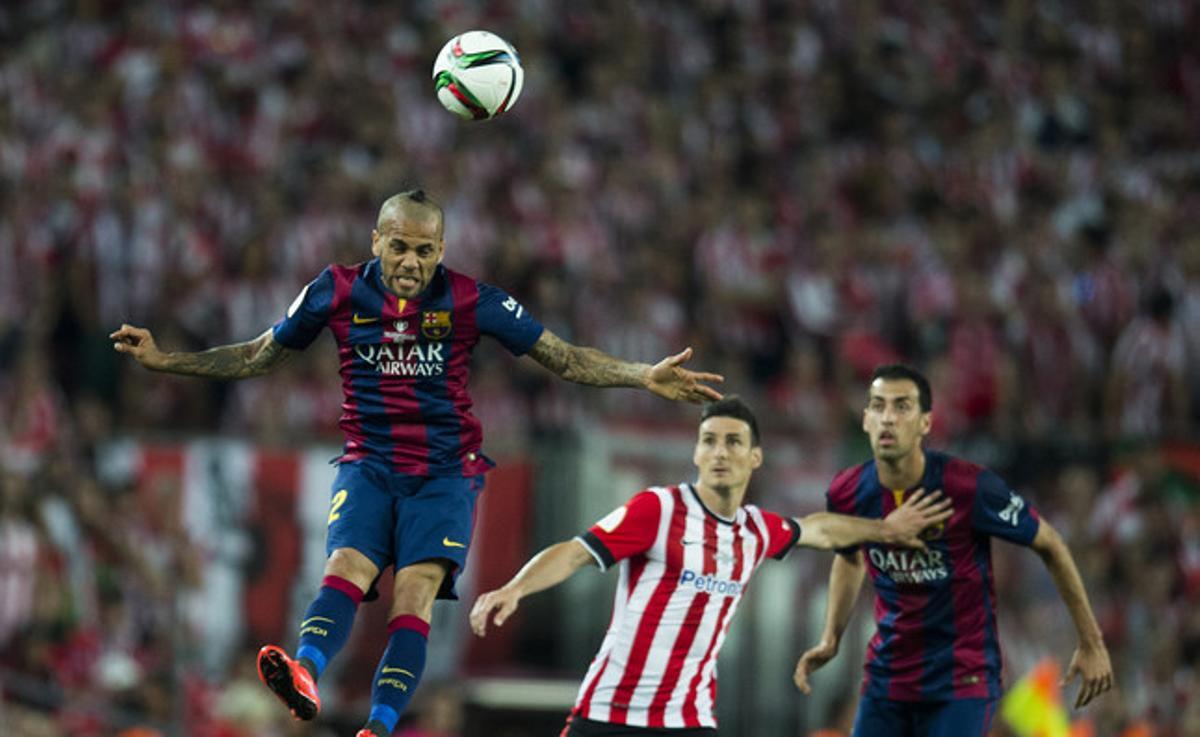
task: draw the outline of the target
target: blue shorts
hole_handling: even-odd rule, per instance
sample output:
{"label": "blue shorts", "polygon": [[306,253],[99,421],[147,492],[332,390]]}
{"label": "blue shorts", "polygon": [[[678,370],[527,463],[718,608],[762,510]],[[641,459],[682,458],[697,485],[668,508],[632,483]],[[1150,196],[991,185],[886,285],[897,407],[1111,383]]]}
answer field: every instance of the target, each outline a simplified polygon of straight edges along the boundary
{"label": "blue shorts", "polygon": [[863,695],[860,701],[851,737],[986,737],[996,710],[998,698],[975,698],[940,701],[904,701],[876,698]]}
{"label": "blue shorts", "polygon": [[350,548],[362,553],[382,571],[391,565],[398,569],[423,561],[446,559],[451,565],[437,598],[458,599],[453,586],[465,564],[473,528],[476,499],[483,488],[484,476],[425,477],[392,473],[367,460],[340,463],[332,489],[326,545],[327,556],[337,549]]}

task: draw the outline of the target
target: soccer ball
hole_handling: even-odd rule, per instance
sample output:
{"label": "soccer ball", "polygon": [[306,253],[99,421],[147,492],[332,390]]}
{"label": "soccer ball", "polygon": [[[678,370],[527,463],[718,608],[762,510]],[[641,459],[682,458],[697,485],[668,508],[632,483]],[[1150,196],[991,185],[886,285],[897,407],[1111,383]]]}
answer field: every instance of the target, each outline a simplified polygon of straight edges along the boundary
{"label": "soccer ball", "polygon": [[461,118],[478,120],[492,118],[510,109],[518,98],[522,89],[524,73],[516,50],[503,39],[488,31],[472,30],[451,38],[443,47],[435,59],[432,76],[439,101],[447,110]]}

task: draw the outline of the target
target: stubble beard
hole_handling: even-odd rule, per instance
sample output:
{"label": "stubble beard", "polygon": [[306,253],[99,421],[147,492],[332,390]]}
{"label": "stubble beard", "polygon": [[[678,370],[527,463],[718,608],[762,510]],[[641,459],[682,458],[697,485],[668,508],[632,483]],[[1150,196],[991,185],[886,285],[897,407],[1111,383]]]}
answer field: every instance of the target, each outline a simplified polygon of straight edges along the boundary
{"label": "stubble beard", "polygon": [[904,449],[897,445],[887,448],[883,448],[876,442],[874,453],[875,457],[879,460],[894,463],[901,461],[908,455],[911,449]]}
{"label": "stubble beard", "polygon": [[726,500],[730,499],[732,492],[732,485],[725,483],[720,483],[709,486],[712,490],[721,497]]}

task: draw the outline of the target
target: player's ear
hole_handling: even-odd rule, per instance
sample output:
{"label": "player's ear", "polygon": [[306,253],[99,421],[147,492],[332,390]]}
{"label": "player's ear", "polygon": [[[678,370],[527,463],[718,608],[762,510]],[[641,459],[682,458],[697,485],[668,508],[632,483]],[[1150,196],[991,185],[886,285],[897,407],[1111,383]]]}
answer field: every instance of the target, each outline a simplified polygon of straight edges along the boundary
{"label": "player's ear", "polygon": [[382,246],[380,234],[377,229],[372,229],[372,242],[371,251],[374,256],[379,257],[382,253]]}
{"label": "player's ear", "polygon": [[444,257],[445,251],[445,242],[444,237],[439,238],[437,243],[438,251],[438,263],[441,263]]}
{"label": "player's ear", "polygon": [[923,437],[931,431],[932,425],[932,412],[923,412],[921,417],[920,432],[921,436]]}
{"label": "player's ear", "polygon": [[752,469],[758,469],[762,464],[764,460],[764,453],[761,446],[752,447],[751,453]]}

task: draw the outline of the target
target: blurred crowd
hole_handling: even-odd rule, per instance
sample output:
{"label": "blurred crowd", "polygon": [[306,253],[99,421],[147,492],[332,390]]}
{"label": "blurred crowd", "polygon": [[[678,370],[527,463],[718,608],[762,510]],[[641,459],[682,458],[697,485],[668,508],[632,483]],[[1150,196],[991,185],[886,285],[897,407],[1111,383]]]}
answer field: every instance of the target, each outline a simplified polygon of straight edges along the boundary
{"label": "blurred crowd", "polygon": [[[340,386],[330,345],[318,345],[271,379],[227,385],[162,377],[115,358],[106,335],[123,321],[148,326],[168,350],[252,339],[276,320],[302,286],[328,263],[365,260],[377,205],[393,191],[421,185],[447,208],[447,265],[505,287],[563,338],[646,361],[693,345],[698,367],[725,373],[728,385],[761,409],[770,432],[844,462],[854,450],[863,379],[876,364],[902,358],[928,370],[936,390],[935,442],[999,467],[1068,531],[1112,646],[1124,695],[1100,708],[1106,730],[1144,717],[1164,736],[1200,733],[1195,670],[1200,659],[1200,473],[1185,451],[1200,438],[1200,88],[1200,8],[1194,2],[867,2],[736,0],[557,4],[544,0],[412,2],[31,0],[0,6],[0,636],[2,709],[60,714],[36,734],[86,734],[68,723],[76,701],[130,693],[117,707],[164,724],[181,708],[161,690],[190,683],[178,664],[194,646],[172,625],[172,587],[185,586],[199,564],[163,508],[99,480],[94,447],[115,433],[232,433],[272,443],[335,439]],[[489,444],[520,454],[540,432],[607,421],[653,423],[692,415],[649,398],[581,391],[485,350],[473,371],[479,413],[504,423]],[[488,123],[462,124],[437,106],[429,77],[434,53],[452,33],[478,26],[500,33],[518,48],[528,76],[512,114]],[[1017,654],[1044,601],[1014,576],[1000,577],[1001,597],[1027,604],[1010,617]],[[205,689],[196,685],[184,706],[204,711]],[[15,683],[54,684],[25,695]]]}

